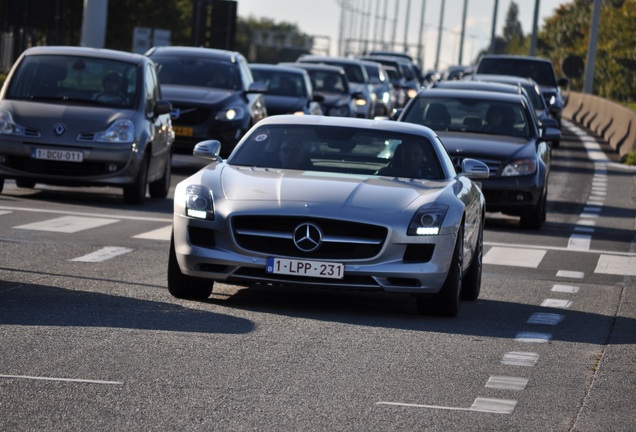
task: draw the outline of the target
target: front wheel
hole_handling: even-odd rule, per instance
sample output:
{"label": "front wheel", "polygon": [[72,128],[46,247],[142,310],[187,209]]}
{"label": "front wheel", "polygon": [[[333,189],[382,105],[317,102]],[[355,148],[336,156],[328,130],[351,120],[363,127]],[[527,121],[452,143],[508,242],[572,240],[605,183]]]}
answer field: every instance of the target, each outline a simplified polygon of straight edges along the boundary
{"label": "front wheel", "polygon": [[148,157],[144,157],[140,164],[138,173],[134,183],[123,187],[123,194],[124,202],[128,204],[142,204],[145,199],[147,186],[148,166],[149,164]]}
{"label": "front wheel", "polygon": [[479,228],[478,238],[473,257],[467,272],[464,278],[461,290],[461,299],[463,300],[474,301],[479,297],[481,284],[483,263],[483,224]]}
{"label": "front wheel", "polygon": [[168,288],[171,295],[177,298],[201,300],[207,299],[213,291],[213,282],[206,279],[198,278],[189,276],[182,273],[177,260],[174,243],[174,233],[171,237],[169,253],[168,270],[167,276]]}
{"label": "front wheel", "polygon": [[547,218],[547,187],[546,187],[539,201],[529,214],[521,216],[520,223],[521,227],[528,229],[539,230]]}
{"label": "front wheel", "polygon": [[171,180],[171,157],[169,157],[163,174],[161,178],[149,184],[149,193],[152,198],[166,198],[169,192]]}
{"label": "front wheel", "polygon": [[434,295],[416,295],[416,306],[418,314],[451,317],[456,316],[459,311],[462,287],[463,265],[463,227],[458,230],[456,243],[451,263],[447,277],[442,288],[438,294]]}
{"label": "front wheel", "polygon": [[16,186],[20,188],[22,188],[31,189],[35,187],[35,181],[28,180],[22,179],[16,179]]}
{"label": "front wheel", "polygon": [[0,178],[0,193],[2,192],[4,185],[5,179],[1,177]]}

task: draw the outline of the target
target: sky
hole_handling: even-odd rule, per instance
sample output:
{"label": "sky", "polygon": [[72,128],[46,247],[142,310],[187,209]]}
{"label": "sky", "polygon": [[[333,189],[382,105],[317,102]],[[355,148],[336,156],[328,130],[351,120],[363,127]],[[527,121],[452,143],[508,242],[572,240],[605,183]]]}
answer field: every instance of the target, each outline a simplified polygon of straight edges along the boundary
{"label": "sky", "polygon": [[[403,47],[405,36],[405,27],[408,31],[406,36],[411,55],[416,57],[422,18],[422,4],[424,4],[424,27],[421,38],[424,46],[424,70],[435,67],[442,1],[445,1],[440,52],[440,57],[437,64],[439,70],[459,63],[461,31],[464,2],[467,1],[466,25],[462,58],[462,64],[470,64],[482,49],[486,48],[490,42],[494,12],[495,0],[238,0],[238,15],[243,18],[268,18],[277,23],[284,22],[296,24],[301,32],[315,37],[315,45],[321,52],[338,55],[343,4],[371,16],[365,20],[361,19],[362,13],[344,15],[346,28],[344,32],[346,37],[369,39],[374,31],[381,37],[382,19],[374,19],[378,15],[383,16],[386,4],[386,13],[384,40],[391,41],[395,22],[395,41]],[[538,29],[542,28],[544,19],[553,15],[555,10],[561,4],[570,2],[562,0],[516,0],[519,10],[519,18],[524,34],[531,34],[535,9],[535,1],[539,3]],[[509,6],[512,0],[498,0],[496,34],[501,36]],[[360,32],[360,22],[366,22],[367,32]],[[410,19],[405,19],[408,5]],[[398,12],[395,20],[396,3]]]}

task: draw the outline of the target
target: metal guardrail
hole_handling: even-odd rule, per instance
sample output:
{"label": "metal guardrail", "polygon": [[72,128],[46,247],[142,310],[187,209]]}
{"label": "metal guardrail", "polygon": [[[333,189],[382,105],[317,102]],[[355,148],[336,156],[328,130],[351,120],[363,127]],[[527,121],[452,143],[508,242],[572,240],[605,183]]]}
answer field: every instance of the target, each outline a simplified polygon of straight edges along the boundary
{"label": "metal guardrail", "polygon": [[619,104],[600,97],[584,93],[570,92],[566,94],[567,102],[563,112],[564,117],[593,132],[607,142],[622,157],[628,153],[636,151],[636,112]]}

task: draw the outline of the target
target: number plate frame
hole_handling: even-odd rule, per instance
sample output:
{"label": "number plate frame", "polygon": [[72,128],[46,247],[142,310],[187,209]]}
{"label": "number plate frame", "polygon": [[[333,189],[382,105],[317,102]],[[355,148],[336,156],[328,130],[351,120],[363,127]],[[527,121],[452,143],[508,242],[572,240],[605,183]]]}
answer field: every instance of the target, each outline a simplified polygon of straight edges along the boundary
{"label": "number plate frame", "polygon": [[312,277],[321,278],[340,279],[344,279],[344,264],[331,262],[293,259],[274,257],[268,257],[266,264],[266,273],[271,274],[280,274],[304,277]]}
{"label": "number plate frame", "polygon": [[31,157],[34,159],[43,160],[58,161],[78,163],[82,163],[84,159],[84,154],[82,151],[64,150],[55,149],[33,148],[31,151]]}

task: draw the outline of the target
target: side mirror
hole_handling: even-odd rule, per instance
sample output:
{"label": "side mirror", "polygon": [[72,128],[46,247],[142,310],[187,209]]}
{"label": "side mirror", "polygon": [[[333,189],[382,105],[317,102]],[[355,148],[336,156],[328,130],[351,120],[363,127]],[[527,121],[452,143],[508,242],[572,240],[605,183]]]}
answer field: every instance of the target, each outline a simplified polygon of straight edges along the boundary
{"label": "side mirror", "polygon": [[247,93],[267,93],[268,91],[268,85],[262,82],[253,82],[249,87],[247,91]]}
{"label": "side mirror", "polygon": [[206,140],[208,141],[203,141],[196,144],[193,150],[193,156],[202,158],[210,160],[214,162],[221,162],[222,160],[220,156],[221,143],[217,140]]}
{"label": "side mirror", "polygon": [[462,171],[461,175],[473,179],[483,179],[488,178],[490,174],[488,166],[484,163],[475,159],[467,158],[462,161],[461,167]]}
{"label": "side mirror", "polygon": [[155,105],[154,112],[155,116],[157,116],[170,113],[172,110],[172,106],[170,101],[164,100],[158,100]]}
{"label": "side mirror", "polygon": [[542,136],[541,136],[543,140],[553,142],[560,141],[561,139],[561,132],[557,125],[557,127],[547,126],[544,123],[542,126]]}

